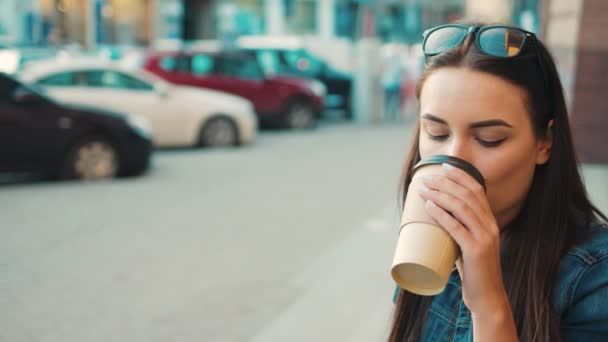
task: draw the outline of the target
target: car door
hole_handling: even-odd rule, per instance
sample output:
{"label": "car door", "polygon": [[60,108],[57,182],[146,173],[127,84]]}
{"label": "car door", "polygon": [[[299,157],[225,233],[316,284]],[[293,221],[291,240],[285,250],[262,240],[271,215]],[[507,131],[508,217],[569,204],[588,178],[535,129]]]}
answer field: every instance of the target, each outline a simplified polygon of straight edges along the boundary
{"label": "car door", "polygon": [[218,59],[212,55],[201,53],[182,56],[182,63],[186,69],[189,76],[189,80],[188,84],[193,86],[221,91],[237,95],[236,90],[239,86],[231,85],[227,85],[222,75],[218,71]]}
{"label": "car door", "polygon": [[272,89],[267,85],[264,73],[255,58],[245,58],[237,56],[221,55],[217,59],[217,79],[218,89],[243,97],[251,101],[258,112],[272,112],[277,111],[275,100],[277,96],[276,89]]}
{"label": "car door", "polygon": [[73,119],[66,110],[49,99],[29,88],[10,78],[0,75],[0,170],[16,172],[27,171],[43,171],[54,170],[63,159],[65,150],[69,142],[77,135],[72,124]]}

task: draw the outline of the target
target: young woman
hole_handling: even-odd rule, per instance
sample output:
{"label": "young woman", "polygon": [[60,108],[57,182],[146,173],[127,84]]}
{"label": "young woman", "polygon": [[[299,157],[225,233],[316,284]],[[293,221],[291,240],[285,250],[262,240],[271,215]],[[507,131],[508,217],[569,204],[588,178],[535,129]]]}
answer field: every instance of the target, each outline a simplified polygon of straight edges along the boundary
{"label": "young woman", "polygon": [[[433,297],[418,296],[403,290],[398,290],[390,341],[608,341],[608,228],[605,217],[589,200],[578,169],[561,82],[550,54],[534,34],[512,26],[444,25],[425,31],[423,46],[427,61],[424,73],[417,87],[420,114],[414,140],[404,167],[403,199],[409,195],[422,196],[426,201],[426,209],[446,230],[460,246],[462,254],[459,270],[454,270],[446,288],[441,294]],[[407,194],[410,170],[419,160],[435,154],[452,155],[468,161],[479,169],[486,181],[487,193],[469,174],[445,165],[445,176],[435,176],[425,181],[425,187],[415,194]]]}

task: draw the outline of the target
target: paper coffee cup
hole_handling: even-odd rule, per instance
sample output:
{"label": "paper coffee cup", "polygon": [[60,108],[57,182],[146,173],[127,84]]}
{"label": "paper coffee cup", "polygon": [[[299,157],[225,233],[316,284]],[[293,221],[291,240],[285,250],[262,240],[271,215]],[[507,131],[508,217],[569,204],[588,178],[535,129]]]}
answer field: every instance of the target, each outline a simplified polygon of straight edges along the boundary
{"label": "paper coffee cup", "polygon": [[443,155],[437,155],[421,161],[412,170],[412,178],[405,201],[401,222],[401,227],[391,270],[391,274],[395,282],[402,288],[416,294],[423,295],[435,295],[443,292],[456,261],[460,255],[459,247],[451,237],[427,212],[425,208],[425,201],[419,194],[417,190],[423,185],[421,176],[437,174],[444,174],[441,163],[448,163],[466,171],[485,187],[485,183],[481,173],[473,166],[462,159]]}

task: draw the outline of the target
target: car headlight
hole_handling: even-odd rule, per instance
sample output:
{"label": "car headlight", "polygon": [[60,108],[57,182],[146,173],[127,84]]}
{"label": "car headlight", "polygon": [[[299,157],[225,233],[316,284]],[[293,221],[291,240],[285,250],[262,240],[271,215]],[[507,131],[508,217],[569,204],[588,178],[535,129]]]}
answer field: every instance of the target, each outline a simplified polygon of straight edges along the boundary
{"label": "car headlight", "polygon": [[314,94],[318,96],[323,97],[326,95],[327,91],[327,89],[325,85],[319,81],[315,80],[314,80],[310,83],[310,87]]}
{"label": "car headlight", "polygon": [[150,140],[152,136],[151,131],[151,127],[149,121],[145,118],[141,116],[137,116],[129,115],[126,120],[129,126],[141,136]]}

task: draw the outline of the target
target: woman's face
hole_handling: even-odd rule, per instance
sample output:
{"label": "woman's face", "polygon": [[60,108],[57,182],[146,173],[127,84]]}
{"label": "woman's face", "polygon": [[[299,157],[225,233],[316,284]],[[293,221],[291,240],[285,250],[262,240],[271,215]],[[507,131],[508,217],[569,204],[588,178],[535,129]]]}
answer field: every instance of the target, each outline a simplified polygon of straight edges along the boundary
{"label": "woman's face", "polygon": [[421,91],[420,102],[420,133],[419,146],[422,159],[437,154],[444,154],[458,157],[469,162],[479,169],[486,181],[488,199],[499,226],[504,227],[518,214],[529,190],[536,165],[545,163],[549,157],[551,136],[546,140],[536,140],[530,118],[525,105],[525,93],[519,87],[493,75],[465,68],[445,67],[433,72],[426,80]]}

